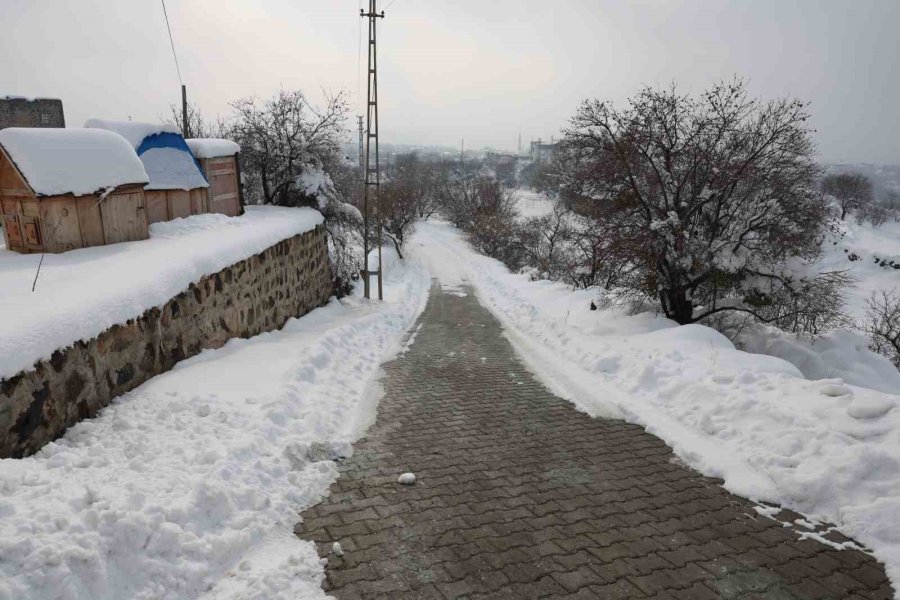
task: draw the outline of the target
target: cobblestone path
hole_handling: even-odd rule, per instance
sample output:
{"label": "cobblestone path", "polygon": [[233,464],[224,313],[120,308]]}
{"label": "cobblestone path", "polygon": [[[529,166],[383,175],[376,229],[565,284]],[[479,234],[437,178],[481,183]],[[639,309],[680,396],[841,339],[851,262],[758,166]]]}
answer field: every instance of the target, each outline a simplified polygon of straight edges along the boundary
{"label": "cobblestone path", "polygon": [[[328,499],[304,512],[295,533],[317,543],[320,555],[328,559],[326,592],[342,600],[361,598],[555,598],[760,599],[777,600],[893,598],[882,565],[861,550],[838,550],[813,540],[800,540],[796,530],[756,514],[751,503],[728,493],[714,481],[679,464],[663,441],[626,422],[591,418],[546,390],[520,363],[497,321],[471,294],[462,298],[435,287],[408,352],[385,366],[384,393],[376,422],[345,463]],[[412,487],[399,486],[395,479],[404,471],[414,471],[419,481]],[[331,553],[334,541],[341,543],[343,557]],[[783,510],[779,518],[797,518]]]}

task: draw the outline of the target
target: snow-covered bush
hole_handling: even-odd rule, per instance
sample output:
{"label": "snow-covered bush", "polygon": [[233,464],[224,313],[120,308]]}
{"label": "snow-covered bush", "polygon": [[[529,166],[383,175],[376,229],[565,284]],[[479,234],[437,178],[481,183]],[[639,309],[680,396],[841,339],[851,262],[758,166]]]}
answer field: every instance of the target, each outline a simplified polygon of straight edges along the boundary
{"label": "snow-covered bush", "polygon": [[443,198],[442,212],[454,225],[466,232],[470,242],[482,253],[502,261],[512,270],[518,270],[522,263],[522,248],[518,236],[517,212],[516,201],[511,191],[494,178],[483,171],[455,172],[447,185]]}
{"label": "snow-covered bush", "polygon": [[297,177],[294,186],[294,196],[298,202],[318,209],[323,215],[328,236],[334,291],[339,297],[349,293],[352,281],[358,279],[358,266],[362,264],[360,226],[362,216],[357,208],[345,202],[331,178],[323,169],[309,166]]}
{"label": "snow-covered bush", "polygon": [[343,93],[327,96],[324,109],[315,108],[301,91],[282,91],[263,103],[253,97],[232,102],[235,116],[228,129],[231,138],[241,145],[242,172],[247,178],[246,196],[260,203],[287,206],[302,206],[308,199],[295,184],[303,174],[322,169],[328,162],[341,155],[341,145],[346,133],[345,123],[349,112],[349,105]]}
{"label": "snow-covered bush", "polygon": [[699,322],[721,312],[743,312],[765,322],[819,327],[821,320],[811,313],[823,306],[809,295],[826,293],[834,301],[844,280],[839,274],[814,272],[810,266],[818,256],[827,214],[824,198],[814,190],[813,179],[817,172],[805,105],[790,98],[766,102],[749,98],[743,81],[716,85],[698,98],[678,94],[675,89],[642,89],[623,110],[598,100],[584,102],[572,121],[560,152],[562,195],[574,208],[607,234],[609,258],[629,265],[617,284],[657,300],[663,313],[681,324]]}
{"label": "snow-covered bush", "polygon": [[420,218],[427,218],[434,213],[438,205],[441,170],[435,164],[425,162],[414,152],[397,156],[380,187],[379,196],[379,203],[385,236],[392,242],[401,259],[403,245],[414,230],[416,221]]}
{"label": "snow-covered bush", "polygon": [[564,205],[557,203],[552,212],[547,215],[527,218],[519,224],[517,237],[522,250],[522,260],[530,267],[535,269],[537,278],[543,279],[560,280],[570,279],[569,274],[578,270],[573,245],[577,233],[574,222],[574,216]]}

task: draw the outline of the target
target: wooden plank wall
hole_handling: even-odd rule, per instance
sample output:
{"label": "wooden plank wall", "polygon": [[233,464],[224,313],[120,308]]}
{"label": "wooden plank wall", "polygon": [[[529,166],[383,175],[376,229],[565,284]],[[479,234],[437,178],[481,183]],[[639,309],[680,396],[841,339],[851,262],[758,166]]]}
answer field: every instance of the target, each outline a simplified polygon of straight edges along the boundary
{"label": "wooden plank wall", "polygon": [[145,191],[145,199],[147,206],[147,214],[149,224],[167,221],[169,220],[169,216],[167,200],[167,191]]}
{"label": "wooden plank wall", "polygon": [[231,216],[238,216],[240,212],[239,189],[236,164],[236,156],[205,159],[201,161],[210,184],[209,193],[209,212],[219,213]]}

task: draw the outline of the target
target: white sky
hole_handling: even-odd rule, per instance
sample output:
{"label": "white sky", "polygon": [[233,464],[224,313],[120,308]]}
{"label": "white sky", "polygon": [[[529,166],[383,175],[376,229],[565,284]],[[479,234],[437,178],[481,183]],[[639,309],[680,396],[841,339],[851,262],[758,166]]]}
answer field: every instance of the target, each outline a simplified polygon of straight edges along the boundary
{"label": "white sky", "polygon": [[[810,101],[822,160],[900,164],[900,0],[394,0],[379,28],[379,79],[382,142],[456,145],[465,137],[467,149],[486,145],[514,150],[520,130],[524,141],[558,134],[583,98],[599,97],[622,101],[643,83],[664,85],[676,80],[684,91],[699,91],[714,81],[737,74],[749,78],[753,94],[765,97],[791,95]],[[88,117],[153,120],[181,96],[159,0],[0,0],[0,94],[61,97],[69,126],[80,126]],[[359,0],[166,0],[187,92],[208,117],[228,113],[228,101],[254,94],[267,98],[280,87],[302,89],[315,98],[323,87],[357,93]]]}

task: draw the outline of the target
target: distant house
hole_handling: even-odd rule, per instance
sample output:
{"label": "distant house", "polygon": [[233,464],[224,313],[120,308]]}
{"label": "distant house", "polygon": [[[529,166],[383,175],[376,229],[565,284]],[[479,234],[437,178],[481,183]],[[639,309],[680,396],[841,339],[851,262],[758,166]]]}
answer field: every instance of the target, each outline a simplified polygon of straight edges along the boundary
{"label": "distant house", "polygon": [[123,122],[92,119],[85,123],[85,128],[106,130],[116,133],[124,138],[130,143],[140,159],[149,177],[145,190],[149,224],[210,212],[208,201],[208,190],[210,186],[199,163],[176,127],[171,125],[133,122]]}
{"label": "distant house", "polygon": [[58,99],[50,99],[42,98],[32,99],[16,96],[0,97],[0,129],[13,127],[52,128],[64,128],[65,124],[62,101]]}
{"label": "distant house", "polygon": [[532,161],[542,163],[551,161],[554,156],[557,149],[557,143],[543,143],[541,139],[536,140],[538,141],[532,141],[531,144],[531,153],[530,153]]}
{"label": "distant house", "polygon": [[150,181],[143,165],[128,142],[112,132],[99,130],[71,129],[9,128],[0,130],[0,206],[2,210],[6,247],[17,252],[60,252],[80,248],[149,238],[149,234],[143,187]]}

